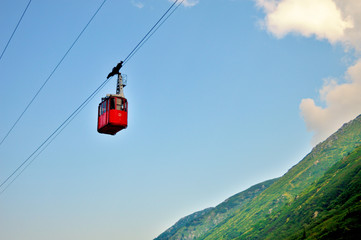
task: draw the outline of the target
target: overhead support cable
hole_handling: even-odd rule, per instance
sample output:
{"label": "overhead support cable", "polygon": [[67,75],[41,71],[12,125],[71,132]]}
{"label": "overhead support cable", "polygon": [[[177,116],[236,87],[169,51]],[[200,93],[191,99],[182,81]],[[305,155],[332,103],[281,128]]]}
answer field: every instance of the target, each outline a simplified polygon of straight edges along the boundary
{"label": "overhead support cable", "polygon": [[[108,82],[111,78],[109,78],[104,81],[96,90],[92,92],[88,98],[80,104],[80,106],[73,111],[68,118],[65,119],[60,125],[47,139],[43,141],[35,151],[12,172],[0,185],[0,189],[2,188],[4,189],[0,190],[0,194],[2,194],[20,175],[36,158],[43,151],[44,151],[47,146],[62,132],[65,128],[80,112],[94,97]],[[19,175],[15,175],[15,174],[20,171]],[[15,176],[12,180],[10,179],[14,176]],[[4,184],[8,183],[6,186]],[[25,164],[30,163],[27,165]],[[25,166],[24,168],[22,167]],[[2,187],[5,186],[4,188]]]}
{"label": "overhead support cable", "polygon": [[[168,13],[174,6],[179,0],[176,0],[167,10],[161,17],[153,26],[141,40],[135,47],[128,55],[124,60],[124,64],[126,63],[133,54],[133,52],[137,50],[137,49],[148,36],[156,27]],[[185,0],[181,1],[183,2]]]}
{"label": "overhead support cable", "polygon": [[[178,8],[184,1],[185,0],[182,0],[162,22],[156,27],[154,31],[149,34],[146,34],[150,36],[148,36],[142,40],[137,48],[136,48],[128,55],[127,60],[128,62],[138,51],[153,35],[168,19]],[[174,4],[178,2],[178,0],[174,2]],[[127,61],[124,61],[124,65],[125,63]]]}
{"label": "overhead support cable", "polygon": [[57,64],[50,74],[46,79],[38,90],[22,112],[10,129],[5,135],[1,141],[0,144],[0,147],[6,139],[18,123],[28,109],[34,101],[45,86],[51,78],[55,72],[69,53],[80,38],[81,36],[101,9],[107,0],[104,0],[100,5],[96,11],[78,35],[71,45]]}
{"label": "overhead support cable", "polygon": [[[70,123],[84,108],[95,96],[113,77],[108,75],[108,78],[104,81],[101,84],[95,91],[93,91],[87,99],[81,103],[79,107],[74,110],[66,120],[62,122],[58,128],[46,139],[42,142],[36,150],[29,155],[29,157],[24,160],[5,180],[1,182],[0,187],[0,195],[4,193],[8,188],[25,170],[50,144]],[[167,14],[179,0],[176,0],[161,18],[157,22],[145,36],[128,55],[125,59],[124,63],[130,59],[139,49],[159,28],[179,6],[185,0],[182,0],[170,14],[165,18]],[[119,70],[123,63],[122,61],[118,64]],[[164,19],[162,23],[162,19]]]}
{"label": "overhead support cable", "polygon": [[[124,60],[125,61],[121,61],[111,70],[113,71],[109,73],[107,77],[108,78],[117,74],[119,74],[120,68],[128,62],[136,53],[149,39],[163,24],[178,8],[184,1],[185,0],[183,0],[170,12],[171,9],[176,5],[179,0],[175,0],[174,2],[161,17],[146,34],[140,41],[133,49]],[[170,14],[167,13],[171,12],[170,13]]]}
{"label": "overhead support cable", "polygon": [[0,60],[1,60],[12,39],[20,24],[30,4],[32,0],[29,0],[29,1],[19,20],[9,39],[2,52],[0,56]]}

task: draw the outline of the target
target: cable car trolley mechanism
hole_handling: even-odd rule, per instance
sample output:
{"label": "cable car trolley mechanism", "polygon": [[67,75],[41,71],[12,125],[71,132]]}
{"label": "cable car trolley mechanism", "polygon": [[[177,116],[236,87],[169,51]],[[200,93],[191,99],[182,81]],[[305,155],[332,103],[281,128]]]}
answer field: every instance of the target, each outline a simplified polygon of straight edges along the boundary
{"label": "cable car trolley mechanism", "polygon": [[123,89],[126,85],[127,80],[125,75],[123,75],[119,72],[123,62],[121,61],[117,66],[113,68],[112,72],[108,74],[107,79],[117,74],[118,78],[117,85],[116,94],[107,94],[102,100],[98,107],[98,119],[97,130],[99,133],[106,134],[114,135],[118,132],[126,128],[128,124],[127,122],[128,116],[128,104],[127,100],[124,96]]}

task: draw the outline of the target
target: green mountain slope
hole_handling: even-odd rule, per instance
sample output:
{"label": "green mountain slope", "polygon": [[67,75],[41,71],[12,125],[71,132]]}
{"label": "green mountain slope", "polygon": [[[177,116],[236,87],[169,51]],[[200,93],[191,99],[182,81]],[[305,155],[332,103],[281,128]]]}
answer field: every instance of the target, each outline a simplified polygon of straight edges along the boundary
{"label": "green mountain slope", "polygon": [[[351,157],[343,158],[348,155],[353,156],[359,152],[359,149],[355,150],[361,143],[361,115],[343,126],[338,131],[323,142],[319,144],[301,161],[275,182],[268,188],[261,192],[250,201],[245,202],[237,210],[224,220],[212,227],[202,235],[196,238],[188,238],[198,240],[205,239],[209,240],[236,239],[275,239],[276,237],[282,239],[305,239],[305,236],[309,236],[309,239],[320,239],[311,237],[313,233],[332,232],[327,228],[334,225],[336,229],[343,227],[336,224],[339,220],[345,218],[344,209],[348,209],[348,215],[353,216],[359,214],[358,210],[357,197],[355,204],[355,209],[347,207],[343,208],[346,203],[350,199],[346,198],[345,203],[334,203],[330,204],[335,195],[333,188],[340,189],[336,183],[333,185],[325,185],[326,188],[320,188],[318,184],[322,184],[317,181],[323,181],[323,184],[332,182],[331,180],[327,180],[334,168],[338,168],[338,164]],[[191,231],[188,229],[183,231],[181,235],[176,238],[162,238],[165,239],[189,239],[184,237],[188,235]],[[339,178],[342,183],[340,186],[345,186],[349,184],[348,180]],[[345,175],[349,176],[351,170],[348,168],[342,171]],[[348,196],[354,196],[352,191],[349,193],[343,192]],[[314,221],[310,221],[310,213],[313,217]],[[199,224],[203,224],[205,220],[200,220]],[[291,238],[290,231],[295,235]],[[325,206],[330,206],[331,208],[327,210]],[[351,181],[357,181],[351,177]],[[323,195],[317,195],[317,191]],[[302,211],[309,209],[307,213]],[[319,206],[320,201],[324,204]],[[315,199],[316,203],[310,200]],[[339,233],[337,229],[334,233]],[[355,176],[359,176],[358,172]]]}
{"label": "green mountain slope", "polygon": [[259,194],[266,189],[278,179],[273,179],[258,184],[253,186],[248,189],[229,198],[220,204],[213,208],[208,208],[204,210],[194,213],[181,219],[174,225],[159,236],[154,240],[192,240],[197,238],[204,234],[227,219],[235,215],[236,212],[245,204],[250,201]]}
{"label": "green mountain slope", "polygon": [[291,204],[286,206],[281,210],[276,218],[268,220],[266,224],[259,224],[258,229],[254,229],[236,239],[274,239],[278,238],[283,239],[361,239],[361,147],[358,147],[348,156],[333,165],[325,174],[322,178],[303,191]]}
{"label": "green mountain slope", "polygon": [[260,231],[262,226],[266,225],[278,217],[283,207],[293,202],[295,198],[312,184],[323,176],[328,169],[337,162],[352,151],[361,144],[361,115],[349,123],[343,125],[339,130],[323,142],[317,145],[303,160],[293,167],[282,177],[248,204],[236,215],[232,218],[228,220],[225,224],[219,225],[200,238],[209,240],[214,239],[218,240],[227,239],[244,239],[239,237],[253,231]]}

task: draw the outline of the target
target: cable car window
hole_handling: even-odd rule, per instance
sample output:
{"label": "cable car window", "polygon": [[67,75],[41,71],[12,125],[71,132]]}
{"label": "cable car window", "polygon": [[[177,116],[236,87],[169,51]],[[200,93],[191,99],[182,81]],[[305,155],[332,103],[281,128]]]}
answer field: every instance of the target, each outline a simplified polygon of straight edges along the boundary
{"label": "cable car window", "polygon": [[123,110],[122,107],[122,99],[121,98],[117,98],[116,101],[116,110]]}
{"label": "cable car window", "polygon": [[110,101],[110,109],[115,109],[115,100],[116,99],[112,98],[108,101]]}
{"label": "cable car window", "polygon": [[106,102],[105,100],[102,104],[102,114],[106,112]]}

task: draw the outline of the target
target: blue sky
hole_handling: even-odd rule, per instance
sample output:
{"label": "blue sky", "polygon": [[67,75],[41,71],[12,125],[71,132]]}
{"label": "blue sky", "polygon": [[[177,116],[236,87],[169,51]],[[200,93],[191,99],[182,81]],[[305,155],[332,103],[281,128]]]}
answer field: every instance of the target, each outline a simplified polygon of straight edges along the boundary
{"label": "blue sky", "polygon": [[[335,30],[322,25],[316,29],[302,21],[302,14],[297,16],[301,23],[288,26],[281,23],[294,21],[281,14],[289,5],[295,4],[301,13],[305,6],[297,5],[297,0],[268,1],[234,0],[200,0],[192,6],[181,6],[121,70],[128,76],[128,85],[124,91],[129,103],[129,127],[115,136],[100,135],[96,130],[97,105],[107,93],[116,93],[114,79],[100,92],[76,118],[0,197],[0,239],[12,240],[29,239],[88,239],[121,239],[134,240],[153,239],[185,215],[218,204],[230,196],[262,181],[281,176],[311,150],[312,146],[342,123],[348,121],[361,112],[358,98],[350,98],[346,105],[339,105],[339,97],[345,98],[348,89],[358,89],[359,69],[358,60],[359,42],[357,13],[346,10],[357,1],[346,1],[349,5],[330,0],[322,0],[320,8],[335,15],[325,14],[325,20],[334,19],[340,28]],[[13,131],[0,147],[0,178],[2,182],[17,167],[99,86],[114,66],[127,55],[170,5],[168,0],[126,1],[109,1],[103,7]],[[0,122],[0,137],[4,136],[27,104],[51,72],[102,1],[53,1],[33,0],[0,63],[0,104],[2,111]],[[4,47],[28,1],[24,0],[12,1],[7,0],[0,2],[0,50]],[[346,116],[330,126],[326,124],[337,115]]]}

